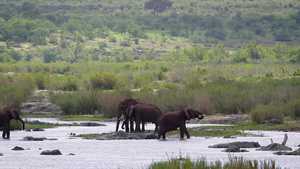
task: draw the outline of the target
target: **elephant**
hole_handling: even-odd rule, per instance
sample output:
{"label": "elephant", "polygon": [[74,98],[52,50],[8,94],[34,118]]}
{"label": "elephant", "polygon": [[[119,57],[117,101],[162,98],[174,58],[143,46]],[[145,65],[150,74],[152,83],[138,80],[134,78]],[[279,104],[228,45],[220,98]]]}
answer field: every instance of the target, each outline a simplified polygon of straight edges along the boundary
{"label": "elephant", "polygon": [[158,117],[162,114],[162,112],[157,106],[150,104],[135,104],[137,105],[133,105],[128,108],[127,109],[125,113],[126,120],[125,121],[131,120],[130,127],[133,128],[133,119],[135,120],[136,126],[136,130],[137,132],[141,132],[140,125],[142,122],[142,130],[144,133],[145,129],[144,124],[147,122],[151,122],[155,124],[155,126],[154,135],[158,130],[157,121]]}
{"label": "elephant", "polygon": [[5,140],[5,135],[8,140],[10,136],[10,121],[11,119],[15,119],[16,121],[20,121],[22,124],[23,131],[25,129],[25,125],[23,120],[20,118],[19,111],[17,109],[13,108],[5,108],[1,110],[0,111],[0,127],[3,127],[3,132],[2,136]]}
{"label": "elephant", "polygon": [[165,134],[170,131],[175,130],[177,130],[178,126],[180,129],[180,138],[183,139],[185,133],[187,136],[187,138],[190,138],[190,135],[186,127],[186,120],[189,120],[193,118],[203,119],[204,118],[204,114],[196,110],[189,108],[190,109],[184,108],[179,111],[175,112],[165,112],[159,117],[158,122],[157,121],[159,127],[158,134],[158,140],[162,136],[165,141],[166,137]]}
{"label": "elephant", "polygon": [[[145,102],[143,102],[143,101],[139,99],[128,98],[126,99],[122,100],[124,101],[119,102],[117,112],[117,117],[116,132],[117,132],[119,128],[120,121],[122,118],[122,114],[124,117],[126,109],[132,105],[141,104],[145,104]],[[128,121],[126,122],[124,121],[123,125],[127,126],[126,127],[125,131],[128,132],[129,132]],[[131,128],[131,131],[133,131],[133,128]]]}

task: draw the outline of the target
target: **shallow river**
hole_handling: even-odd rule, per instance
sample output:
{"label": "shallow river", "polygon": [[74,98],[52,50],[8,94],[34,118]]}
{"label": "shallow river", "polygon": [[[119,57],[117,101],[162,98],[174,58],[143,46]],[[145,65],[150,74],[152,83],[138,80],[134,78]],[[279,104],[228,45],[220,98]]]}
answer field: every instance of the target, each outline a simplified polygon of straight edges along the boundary
{"label": "shallow river", "polygon": [[[112,140],[108,141],[92,140],[88,140],[80,138],[74,138],[70,137],[69,133],[84,134],[111,132],[115,130],[116,122],[102,122],[107,126],[91,127],[87,127],[77,126],[53,128],[38,132],[11,131],[11,140],[5,140],[0,137],[0,153],[5,155],[0,157],[0,168],[20,168],[24,169],[43,168],[60,168],[64,169],[71,168],[78,169],[103,168],[122,169],[126,168],[133,169],[147,168],[151,163],[177,157],[190,157],[193,161],[205,157],[208,162],[219,160],[223,162],[227,162],[230,155],[238,157],[243,156],[244,159],[256,159],[260,161],[269,160],[276,160],[276,167],[296,169],[300,167],[300,156],[281,156],[275,155],[271,152],[255,151],[255,149],[246,149],[250,152],[238,153],[226,153],[221,151],[224,149],[218,149],[208,148],[208,146],[220,143],[227,143],[237,141],[253,141],[258,142],[261,146],[265,146],[271,143],[270,139],[272,138],[274,142],[279,143],[283,141],[284,132],[271,132],[251,131],[252,133],[263,134],[265,137],[238,137],[235,139],[227,139],[220,137],[213,137],[209,138],[201,137],[193,137],[190,139],[180,140],[177,138],[167,137],[166,141],[152,140]],[[288,138],[287,145],[295,151],[300,143],[300,132],[288,132]],[[59,140],[30,141],[19,141],[26,136],[54,138]],[[63,155],[51,156],[39,155],[43,150],[52,150],[59,149]],[[19,146],[25,149],[25,151],[16,151],[10,150],[16,146]],[[57,122],[57,119],[43,119],[44,122]],[[201,126],[200,124],[189,124],[188,127]],[[147,125],[145,129],[153,129],[154,125]],[[65,123],[74,123],[72,122],[62,122]],[[71,153],[76,155],[68,155]]]}

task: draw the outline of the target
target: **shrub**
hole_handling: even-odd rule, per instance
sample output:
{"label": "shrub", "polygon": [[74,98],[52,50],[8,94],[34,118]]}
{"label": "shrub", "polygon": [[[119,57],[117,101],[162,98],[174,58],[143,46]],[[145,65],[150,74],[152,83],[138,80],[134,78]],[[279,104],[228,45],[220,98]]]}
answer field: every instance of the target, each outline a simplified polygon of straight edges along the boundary
{"label": "shrub", "polygon": [[284,103],[280,102],[273,102],[267,105],[258,105],[250,112],[251,116],[253,122],[257,124],[262,124],[265,120],[276,119],[277,119],[283,122],[284,114],[285,114]]}
{"label": "shrub", "polygon": [[48,82],[50,77],[48,74],[42,73],[37,73],[33,75],[35,76],[34,77],[37,89],[42,90],[46,89],[47,87]]}
{"label": "shrub", "polygon": [[65,114],[69,115],[74,114],[93,114],[96,112],[95,111],[99,110],[98,93],[97,91],[89,90],[80,90],[75,92],[69,93],[64,92],[54,93],[50,93],[51,101],[54,103],[60,106]]}
{"label": "shrub", "polygon": [[99,73],[95,73],[95,74],[91,76],[89,80],[90,80],[91,87],[94,89],[101,89],[110,90],[114,89],[117,84],[118,80],[117,76],[115,74],[111,73],[103,73],[105,74]]}
{"label": "shrub", "polygon": [[289,100],[285,105],[285,109],[288,111],[287,114],[288,115],[293,118],[297,120],[300,119],[300,99],[291,99],[293,100]]}
{"label": "shrub", "polygon": [[0,106],[3,107],[9,107],[20,108],[21,103],[26,101],[31,95],[34,89],[34,81],[31,76],[22,74],[20,75],[7,76],[5,75],[0,75],[0,94],[1,92],[0,99]]}

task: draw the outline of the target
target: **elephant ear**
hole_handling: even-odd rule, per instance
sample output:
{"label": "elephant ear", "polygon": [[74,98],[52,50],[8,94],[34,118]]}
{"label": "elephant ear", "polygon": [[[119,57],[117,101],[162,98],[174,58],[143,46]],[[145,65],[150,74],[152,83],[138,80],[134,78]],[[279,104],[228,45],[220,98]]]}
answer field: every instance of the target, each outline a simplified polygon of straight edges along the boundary
{"label": "elephant ear", "polygon": [[13,119],[17,119],[17,114],[15,110],[14,109],[10,109],[10,114],[12,118]]}
{"label": "elephant ear", "polygon": [[190,120],[191,119],[187,109],[185,108],[183,108],[183,110],[187,119]]}

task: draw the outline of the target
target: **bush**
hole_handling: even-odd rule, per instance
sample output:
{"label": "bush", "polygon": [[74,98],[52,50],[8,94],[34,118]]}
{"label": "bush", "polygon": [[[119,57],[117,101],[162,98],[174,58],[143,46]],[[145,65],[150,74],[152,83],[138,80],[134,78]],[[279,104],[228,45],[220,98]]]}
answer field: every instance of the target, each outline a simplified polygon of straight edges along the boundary
{"label": "bush", "polygon": [[1,92],[0,99],[0,107],[13,107],[19,109],[22,102],[25,102],[31,95],[34,89],[34,81],[31,76],[27,75],[22,75],[24,74],[18,75],[8,76],[0,74],[0,94]]}
{"label": "bush", "polygon": [[89,80],[90,82],[91,87],[94,89],[98,89],[111,90],[115,88],[117,84],[118,80],[117,76],[115,74],[111,73],[103,73],[105,74],[99,73],[95,73],[95,74],[91,76]]}
{"label": "bush", "polygon": [[97,111],[100,110],[98,99],[98,93],[97,91],[89,90],[80,90],[80,91],[69,93],[64,92],[60,93],[50,93],[51,101],[54,103],[60,106],[65,114],[67,115],[76,114],[94,114],[96,110]]}
{"label": "bush", "polygon": [[283,122],[285,111],[284,107],[284,103],[280,102],[273,102],[267,105],[258,105],[250,112],[251,116],[253,122],[257,124],[262,124],[265,120],[276,119],[277,119]]}

